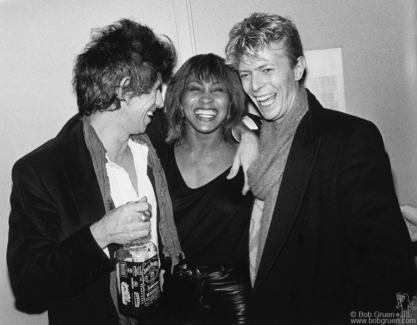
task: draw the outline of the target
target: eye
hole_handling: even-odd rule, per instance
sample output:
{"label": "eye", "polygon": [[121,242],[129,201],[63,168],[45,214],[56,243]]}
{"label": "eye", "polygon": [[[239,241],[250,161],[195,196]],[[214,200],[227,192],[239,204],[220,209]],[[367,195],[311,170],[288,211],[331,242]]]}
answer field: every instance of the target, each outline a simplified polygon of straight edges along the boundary
{"label": "eye", "polygon": [[241,72],[240,77],[242,80],[248,77],[249,74],[247,73],[242,73]]}
{"label": "eye", "polygon": [[187,90],[191,92],[197,92],[201,90],[201,86],[199,84],[195,83],[192,83],[187,86]]}
{"label": "eye", "polygon": [[222,87],[214,87],[213,91],[218,92],[223,92],[224,90],[224,88]]}
{"label": "eye", "polygon": [[274,69],[270,68],[267,68],[263,69],[264,74],[265,73],[268,73],[272,71]]}

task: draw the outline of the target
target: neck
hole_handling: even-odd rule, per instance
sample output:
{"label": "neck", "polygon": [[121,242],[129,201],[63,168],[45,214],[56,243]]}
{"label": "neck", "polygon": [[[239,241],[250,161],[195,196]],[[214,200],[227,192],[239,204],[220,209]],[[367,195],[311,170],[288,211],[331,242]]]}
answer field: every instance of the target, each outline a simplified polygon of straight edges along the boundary
{"label": "neck", "polygon": [[123,131],[115,122],[115,116],[112,116],[114,112],[103,111],[105,112],[96,112],[92,114],[90,119],[91,125],[94,129],[96,133],[103,145],[110,160],[117,163],[121,159],[128,153],[127,148],[128,141],[130,135]]}
{"label": "neck", "polygon": [[224,139],[220,131],[220,130],[214,132],[209,134],[205,134],[197,132],[193,130],[188,129],[185,137],[181,146],[188,147],[190,151],[200,154],[208,153],[225,146],[227,144]]}

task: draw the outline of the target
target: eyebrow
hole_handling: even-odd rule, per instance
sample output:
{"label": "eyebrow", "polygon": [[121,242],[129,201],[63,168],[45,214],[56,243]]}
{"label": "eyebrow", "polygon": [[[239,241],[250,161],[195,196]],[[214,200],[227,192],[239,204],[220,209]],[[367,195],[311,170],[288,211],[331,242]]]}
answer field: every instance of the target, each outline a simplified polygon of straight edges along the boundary
{"label": "eyebrow", "polygon": [[217,85],[219,84],[224,85],[224,82],[220,81],[210,82],[199,80],[191,80],[187,83],[189,84],[194,82],[195,83],[201,84],[202,86],[203,82],[210,83],[213,85]]}
{"label": "eyebrow", "polygon": [[[270,64],[271,63],[266,63],[260,66],[255,68],[254,70],[260,70],[264,68]],[[241,69],[243,70],[238,69],[239,74],[241,72],[246,72],[251,70],[245,69]]]}

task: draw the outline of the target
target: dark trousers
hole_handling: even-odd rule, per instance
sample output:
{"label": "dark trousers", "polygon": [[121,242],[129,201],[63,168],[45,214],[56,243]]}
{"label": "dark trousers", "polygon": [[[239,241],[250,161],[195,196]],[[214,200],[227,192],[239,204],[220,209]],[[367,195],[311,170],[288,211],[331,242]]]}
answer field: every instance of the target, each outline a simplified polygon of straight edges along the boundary
{"label": "dark trousers", "polygon": [[247,264],[234,266],[198,266],[190,264],[180,264],[174,268],[174,274],[167,276],[164,286],[164,293],[172,319],[172,323],[192,325],[227,324],[246,324],[247,318],[247,306],[251,290],[249,267]]}

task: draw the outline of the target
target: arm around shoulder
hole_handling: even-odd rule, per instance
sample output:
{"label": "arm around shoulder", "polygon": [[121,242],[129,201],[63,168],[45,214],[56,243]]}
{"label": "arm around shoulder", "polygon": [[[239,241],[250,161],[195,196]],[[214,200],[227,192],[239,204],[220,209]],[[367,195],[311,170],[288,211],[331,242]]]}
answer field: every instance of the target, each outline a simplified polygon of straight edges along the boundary
{"label": "arm around shoulder", "polygon": [[259,153],[260,147],[259,139],[257,135],[253,132],[242,122],[236,126],[233,131],[234,132],[234,136],[238,138],[240,142],[237,152],[234,158],[232,167],[229,174],[226,178],[230,179],[236,176],[239,170],[239,167],[242,166],[245,176],[245,184],[242,193],[245,195],[249,190],[247,175],[247,171],[252,163],[257,157]]}

